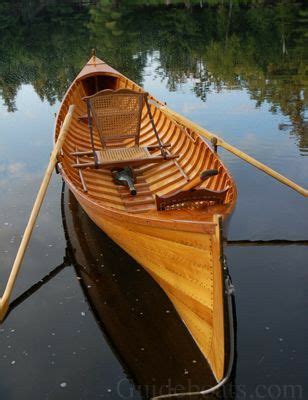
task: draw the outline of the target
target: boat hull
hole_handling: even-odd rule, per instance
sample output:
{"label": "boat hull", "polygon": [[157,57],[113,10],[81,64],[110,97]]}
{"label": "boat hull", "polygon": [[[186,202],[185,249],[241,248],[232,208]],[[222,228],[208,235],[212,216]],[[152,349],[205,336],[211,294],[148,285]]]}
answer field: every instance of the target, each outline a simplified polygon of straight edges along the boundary
{"label": "boat hull", "polygon": [[164,228],[122,220],[118,220],[111,217],[102,209],[100,213],[85,197],[75,191],[75,197],[84,210],[97,226],[139,263],[150,274],[166,293],[189,330],[196,343],[210,364],[217,381],[221,380],[224,374],[225,359],[224,332],[223,277],[221,261],[221,237],[218,222],[209,223],[204,232],[194,232],[184,229]]}
{"label": "boat hull", "polygon": [[[121,364],[126,374],[134,384],[137,391],[146,399],[175,392],[187,392],[193,390],[206,390],[215,385],[215,377],[207,361],[165,294],[146,271],[142,271],[134,260],[95,226],[82,209],[72,193],[66,187],[62,194],[62,216],[69,260],[76,270],[79,282],[104,338]],[[218,398],[232,399],[232,375],[228,383],[221,391],[214,392]],[[230,317],[228,307],[226,307],[226,333],[230,330]],[[226,348],[227,362],[229,363],[230,351],[227,333]],[[226,279],[228,273],[224,270]]]}

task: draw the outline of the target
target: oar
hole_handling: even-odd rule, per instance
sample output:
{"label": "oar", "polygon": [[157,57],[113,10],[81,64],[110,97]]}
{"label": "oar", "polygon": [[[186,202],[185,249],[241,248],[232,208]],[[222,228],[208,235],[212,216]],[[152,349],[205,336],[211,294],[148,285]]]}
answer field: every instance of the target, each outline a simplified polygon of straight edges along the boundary
{"label": "oar", "polygon": [[308,197],[308,189],[304,188],[262,163],[228,143],[219,137],[201,127],[197,124],[193,122],[167,107],[156,102],[155,103],[152,99],[151,103],[154,103],[156,107],[160,109],[163,113],[176,122],[189,128],[201,135],[212,142],[215,147],[220,146],[242,159],[259,169],[265,173],[271,176],[280,182],[288,186],[299,193],[305,197]]}
{"label": "oar", "polygon": [[3,321],[9,316],[11,312],[24,302],[26,300],[34,294],[43,286],[51,280],[61,272],[66,266],[71,265],[64,260],[63,263],[54,268],[53,270],[46,275],[24,292],[11,302],[9,305],[6,313],[3,317]]}
{"label": "oar", "polygon": [[35,201],[34,205],[25,230],[8,280],[3,295],[0,300],[0,321],[2,321],[8,309],[10,297],[26,250],[38,215],[47,190],[53,171],[57,162],[57,156],[62,147],[62,145],[68,132],[69,126],[73,115],[74,107],[75,106],[71,105],[66,116],[62,126],[56,143],[51,154],[48,166]]}

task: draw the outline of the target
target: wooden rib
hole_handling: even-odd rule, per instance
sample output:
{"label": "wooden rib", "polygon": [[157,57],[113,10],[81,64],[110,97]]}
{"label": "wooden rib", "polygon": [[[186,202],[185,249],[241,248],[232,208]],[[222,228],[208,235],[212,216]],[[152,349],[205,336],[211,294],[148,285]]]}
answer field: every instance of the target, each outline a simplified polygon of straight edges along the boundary
{"label": "wooden rib", "polygon": [[[79,173],[80,180],[83,188],[84,193],[85,192],[89,191],[88,190],[86,185],[85,182],[83,174],[81,170],[78,171]],[[77,154],[76,158],[76,162],[79,163],[79,158]],[[76,146],[76,152],[78,151]]]}
{"label": "wooden rib", "polygon": [[[188,181],[190,179],[185,172],[176,159],[173,160],[173,161],[176,166],[184,178]],[[166,151],[169,155],[173,154],[168,150],[170,149],[166,149]]]}

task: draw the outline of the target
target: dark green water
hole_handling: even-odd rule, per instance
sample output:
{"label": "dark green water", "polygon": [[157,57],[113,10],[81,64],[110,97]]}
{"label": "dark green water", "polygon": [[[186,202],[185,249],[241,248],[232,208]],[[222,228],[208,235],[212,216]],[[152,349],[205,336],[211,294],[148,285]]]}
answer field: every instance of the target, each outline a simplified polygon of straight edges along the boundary
{"label": "dark green water", "polygon": [[[175,2],[177,6],[166,6],[167,1],[123,1],[113,8],[105,1],[95,4],[24,1],[0,3],[0,92],[2,99],[0,115],[0,288],[2,292],[51,150],[54,115],[69,84],[89,57],[92,47],[96,47],[98,56],[180,112],[303,186],[308,187],[307,54],[307,8],[295,1],[260,2],[198,1]],[[137,264],[98,231],[66,193],[61,207],[61,179],[54,175],[14,292],[14,299],[66,260],[49,281],[11,312],[0,328],[0,399],[100,399],[147,398],[161,386],[194,385],[202,389],[211,384],[206,365],[166,297]],[[225,250],[236,293],[237,325],[237,357],[231,391],[219,398],[248,399],[307,399],[307,318],[308,246],[287,246],[227,246]],[[238,184],[239,198],[230,226],[229,239],[267,240],[272,239],[308,240],[308,204],[306,199],[224,151],[218,150]],[[111,333],[92,310],[88,293],[95,287],[104,287],[100,295],[104,316],[124,316],[118,323],[117,335]],[[85,266],[91,283],[81,278],[74,255],[67,251],[69,235],[77,237],[82,246],[88,247],[89,261]],[[65,227],[64,217],[75,221],[74,229]]]}

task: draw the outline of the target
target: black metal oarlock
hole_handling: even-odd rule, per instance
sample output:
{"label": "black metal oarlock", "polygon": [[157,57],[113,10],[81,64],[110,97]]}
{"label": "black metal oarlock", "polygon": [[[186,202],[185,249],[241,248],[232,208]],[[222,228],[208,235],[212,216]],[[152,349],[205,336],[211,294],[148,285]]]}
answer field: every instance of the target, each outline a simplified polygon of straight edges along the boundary
{"label": "black metal oarlock", "polygon": [[211,139],[211,143],[213,147],[214,152],[217,153],[218,146],[217,142],[218,142],[216,137],[212,137]]}

